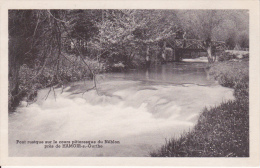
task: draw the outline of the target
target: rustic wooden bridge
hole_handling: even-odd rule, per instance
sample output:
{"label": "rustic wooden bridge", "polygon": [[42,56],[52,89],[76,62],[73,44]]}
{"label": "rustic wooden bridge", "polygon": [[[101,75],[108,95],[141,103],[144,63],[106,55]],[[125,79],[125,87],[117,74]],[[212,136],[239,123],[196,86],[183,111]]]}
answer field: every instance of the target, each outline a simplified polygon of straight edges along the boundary
{"label": "rustic wooden bridge", "polygon": [[[201,40],[193,39],[177,39],[169,40],[166,39],[164,43],[165,51],[165,58],[162,58],[166,61],[179,61],[184,54],[184,53],[199,52],[206,52],[205,41]],[[212,41],[211,44],[213,53],[215,53],[219,51],[223,51],[227,49],[225,42],[221,41]]]}

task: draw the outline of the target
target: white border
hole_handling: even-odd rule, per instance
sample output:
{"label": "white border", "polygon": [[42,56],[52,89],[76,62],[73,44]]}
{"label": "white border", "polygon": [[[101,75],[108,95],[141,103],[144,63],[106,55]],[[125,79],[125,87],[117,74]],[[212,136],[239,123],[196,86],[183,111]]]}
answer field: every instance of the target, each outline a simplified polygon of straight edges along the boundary
{"label": "white border", "polygon": [[[259,165],[259,92],[259,1],[255,0],[233,1],[209,1],[211,0],[199,1],[192,0],[188,1],[162,1],[157,0],[135,1],[64,1],[55,0],[51,1],[1,1],[1,42],[0,72],[1,76],[0,89],[1,102],[0,125],[1,130],[0,139],[0,165],[16,166],[20,165],[29,166],[35,165],[42,166],[66,166],[70,165],[77,166],[116,166],[114,165],[123,166],[192,166],[255,166]],[[138,157],[8,157],[8,75],[8,22],[7,13],[8,9],[249,9],[250,13],[250,157],[248,158],[160,158]]]}

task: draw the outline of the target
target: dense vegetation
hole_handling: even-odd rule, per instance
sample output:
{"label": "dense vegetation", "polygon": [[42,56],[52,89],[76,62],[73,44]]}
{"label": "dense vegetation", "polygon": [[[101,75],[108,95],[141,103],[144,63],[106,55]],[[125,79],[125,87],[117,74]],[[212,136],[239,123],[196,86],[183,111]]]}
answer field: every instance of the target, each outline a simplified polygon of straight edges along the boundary
{"label": "dense vegetation", "polygon": [[54,91],[55,86],[62,86],[68,82],[83,79],[92,79],[94,84],[91,88],[95,89],[95,74],[105,71],[148,66],[155,63],[160,63],[167,46],[165,46],[164,41],[173,38],[193,38],[207,41],[204,46],[207,48],[209,61],[212,60],[211,51],[211,40],[218,40],[226,41],[230,48],[237,45],[248,49],[248,12],[245,10],[203,10],[199,11],[195,10],[9,10],[9,32],[9,110],[11,111],[18,105],[20,100],[26,97],[27,101],[33,101],[38,89],[49,87]]}
{"label": "dense vegetation", "polygon": [[170,140],[157,151],[151,153],[151,156],[158,157],[249,157],[249,61],[245,59],[242,61],[227,61],[215,63],[211,68],[210,72],[221,85],[227,87],[234,88],[234,95],[236,99],[224,102],[217,107],[205,108],[201,114],[195,127],[190,131],[184,134],[179,138]]}
{"label": "dense vegetation", "polygon": [[[187,38],[204,40],[209,62],[213,64],[212,53],[212,40],[225,41],[228,48],[232,49],[236,46],[249,49],[249,20],[248,11],[244,10],[9,10],[9,84],[9,111],[13,111],[22,98],[29,102],[33,101],[37,95],[37,90],[48,87],[54,91],[56,86],[63,87],[66,83],[83,79],[90,79],[94,81],[90,88],[95,89],[96,85],[95,75],[105,71],[129,68],[141,67],[162,61],[161,57],[166,50],[164,41],[173,38]],[[248,59],[241,61],[232,61],[236,56],[229,54],[218,57],[220,62],[210,65],[210,72],[220,84],[226,87],[234,88],[234,93],[236,100],[224,102],[219,106],[203,110],[194,129],[177,139],[171,139],[158,151],[151,153],[151,156],[245,156],[249,156],[249,98],[248,94],[249,88]]]}

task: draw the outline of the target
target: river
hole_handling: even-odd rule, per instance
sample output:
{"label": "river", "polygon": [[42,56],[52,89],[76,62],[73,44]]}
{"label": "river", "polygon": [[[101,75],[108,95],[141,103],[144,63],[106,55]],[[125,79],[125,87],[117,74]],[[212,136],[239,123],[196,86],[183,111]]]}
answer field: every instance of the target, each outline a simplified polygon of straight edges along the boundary
{"label": "river", "polygon": [[[9,156],[69,156],[73,157],[78,156],[82,157],[87,156],[120,156],[124,157],[133,156],[139,156],[144,157],[149,156],[149,153],[160,148],[166,140],[173,137],[177,138],[182,133],[191,129],[197,121],[199,115],[205,107],[209,107],[219,105],[222,101],[233,99],[233,90],[220,86],[217,82],[210,78],[205,67],[207,63],[185,62],[169,63],[146,70],[130,70],[126,72],[116,73],[108,73],[97,76],[97,90],[85,91],[92,86],[92,81],[85,81],[75,82],[68,85],[62,90],[60,87],[55,89],[55,97],[53,90],[45,101],[44,98],[49,90],[48,88],[39,91],[36,102],[27,106],[27,102],[22,102],[15,112],[9,115]],[[66,149],[63,141],[75,141],[73,140],[86,141],[96,141],[91,147],[75,148],[72,146]],[[49,147],[41,144],[25,144],[17,143],[17,140],[22,141],[52,141]],[[105,140],[113,140],[117,143],[105,143]],[[62,146],[56,149],[57,144]],[[53,144],[54,139],[57,143]],[[104,143],[98,143],[99,140]]]}

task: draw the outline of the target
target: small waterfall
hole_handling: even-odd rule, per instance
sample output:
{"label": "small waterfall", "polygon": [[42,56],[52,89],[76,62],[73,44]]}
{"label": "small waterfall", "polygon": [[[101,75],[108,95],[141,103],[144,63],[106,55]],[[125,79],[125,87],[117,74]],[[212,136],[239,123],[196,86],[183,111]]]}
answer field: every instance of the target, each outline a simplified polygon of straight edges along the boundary
{"label": "small waterfall", "polygon": [[[216,85],[202,86],[194,84],[181,84],[175,85],[171,83],[153,82],[155,81],[144,82],[143,79],[154,77],[159,77],[148,71],[143,73],[143,77],[138,80],[136,78],[130,79],[126,77],[109,77],[99,81],[98,90],[91,90],[82,94],[83,92],[87,90],[86,86],[91,86],[91,81],[87,82],[78,82],[67,86],[62,92],[61,88],[55,89],[56,96],[51,92],[46,101],[44,98],[48,92],[48,89],[44,89],[39,92],[36,102],[28,106],[26,102],[22,102],[17,111],[9,116],[9,156],[148,156],[150,152],[164,144],[165,139],[180,135],[183,131],[191,129],[196,122],[199,115],[203,108],[220,104],[223,100],[234,99],[233,94],[233,90]],[[87,148],[67,148],[61,141],[103,141],[102,148],[95,147]],[[20,144],[16,141],[56,141],[62,148],[57,148],[40,144]],[[111,140],[119,143],[115,144],[111,143],[104,144],[106,140]],[[163,73],[167,75],[167,68],[164,68]],[[136,75],[128,74],[131,77]]]}

